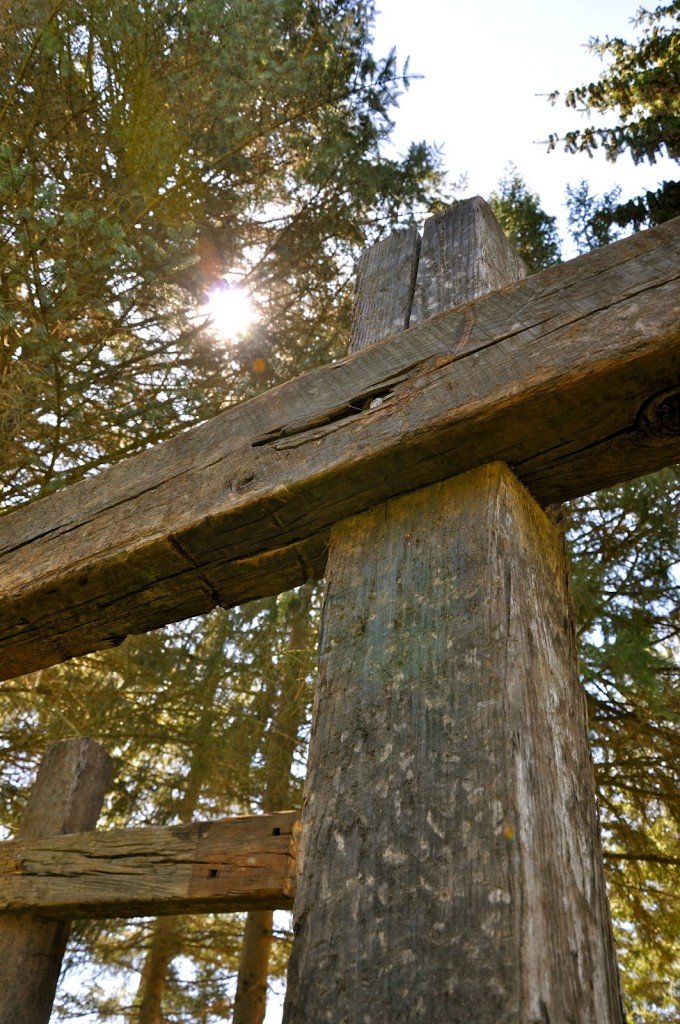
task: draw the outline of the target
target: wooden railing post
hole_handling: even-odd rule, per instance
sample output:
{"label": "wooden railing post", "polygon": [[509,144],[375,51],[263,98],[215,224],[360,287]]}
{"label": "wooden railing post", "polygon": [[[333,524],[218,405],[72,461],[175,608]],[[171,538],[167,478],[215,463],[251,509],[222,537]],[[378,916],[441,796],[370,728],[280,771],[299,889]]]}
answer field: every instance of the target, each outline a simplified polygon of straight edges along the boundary
{"label": "wooden railing post", "polygon": [[[49,745],[41,763],[18,835],[18,839],[34,839],[77,832],[94,828],[112,772],[112,760],[100,745],[87,738],[73,738]],[[68,922],[49,920],[34,914],[18,914],[0,918],[0,1024],[48,1024],[69,931]]]}
{"label": "wooden railing post", "polygon": [[[320,646],[320,672],[314,710],[295,907],[295,933],[284,1016],[286,1024],[382,1024],[387,1021],[474,1024],[621,1024],[623,1016],[603,875],[583,693],[580,687],[563,538],[505,464],[497,462],[392,500],[333,527]],[[420,319],[516,279],[523,271],[486,205],[477,198],[425,224],[412,312]],[[386,298],[404,299],[395,268],[413,280],[418,241],[406,233],[375,247],[360,267],[357,318],[370,328],[354,332],[364,345],[382,339],[402,317],[385,314]]]}

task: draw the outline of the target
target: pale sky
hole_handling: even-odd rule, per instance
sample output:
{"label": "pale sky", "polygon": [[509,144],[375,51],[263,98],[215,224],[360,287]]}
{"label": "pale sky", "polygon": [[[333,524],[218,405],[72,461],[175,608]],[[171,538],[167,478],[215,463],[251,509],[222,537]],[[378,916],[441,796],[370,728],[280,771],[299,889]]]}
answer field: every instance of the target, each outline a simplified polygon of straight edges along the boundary
{"label": "pale sky", "polygon": [[585,123],[575,111],[550,105],[545,95],[556,89],[563,90],[598,78],[603,65],[597,55],[587,53],[584,45],[591,36],[633,38],[636,31],[629,22],[640,4],[634,0],[459,0],[377,0],[380,10],[375,33],[374,53],[382,56],[394,45],[401,60],[410,57],[410,71],[421,76],[402,98],[396,115],[395,142],[402,152],[411,140],[423,139],[442,145],[445,165],[453,181],[467,171],[468,187],[464,194],[488,196],[512,160],[532,190],[540,194],[544,210],[559,217],[563,234],[566,224],[564,205],[565,186],[588,178],[597,193],[620,184],[630,196],[677,175],[677,165],[669,159],[636,167],[626,154],[613,165],[600,154],[594,158],[555,151],[549,154],[543,140]]}

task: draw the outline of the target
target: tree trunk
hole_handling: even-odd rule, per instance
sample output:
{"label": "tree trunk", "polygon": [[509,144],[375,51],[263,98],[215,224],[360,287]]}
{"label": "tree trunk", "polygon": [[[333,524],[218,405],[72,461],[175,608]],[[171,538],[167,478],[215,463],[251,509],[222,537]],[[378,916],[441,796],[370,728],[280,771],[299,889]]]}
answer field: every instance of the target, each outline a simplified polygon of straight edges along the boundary
{"label": "tree trunk", "polygon": [[162,1011],[162,1005],[166,984],[168,966],[180,950],[183,931],[181,917],[173,917],[157,918],[154,923],[151,941],[145,959],[138,992],[139,1007],[136,1018],[139,1024],[163,1024],[165,1018]]}
{"label": "tree trunk", "polygon": [[[182,917],[177,916],[156,919],[153,925],[150,942],[142,970],[138,989],[131,1014],[131,1024],[163,1024],[162,1004],[168,975],[168,966],[181,950],[183,931]],[[207,766],[205,760],[205,741],[209,735],[213,721],[215,696],[221,681],[220,667],[223,648],[228,632],[226,617],[222,626],[218,625],[211,655],[208,660],[205,672],[203,706],[196,728],[192,756],[179,815],[181,823],[185,824],[191,821],[196,810]]]}
{"label": "tree trunk", "polygon": [[[289,802],[291,764],[305,707],[304,695],[297,692],[300,685],[299,656],[311,646],[309,620],[312,586],[305,586],[291,600],[288,611],[289,642],[281,670],[281,694],[269,733],[265,754],[267,764],[263,810],[285,809]],[[234,1024],[260,1024],[265,1014],[269,956],[272,942],[272,911],[256,911],[248,914],[242,949],[234,1008]],[[132,1018],[135,1024],[163,1024],[162,1004],[167,982],[169,964],[181,951],[183,930],[181,917],[159,918],[154,924],[151,940],[143,968]],[[190,821],[197,807],[206,766],[204,762],[205,741],[211,729],[214,699],[220,681],[219,663],[224,637],[221,632],[216,642],[214,655],[206,670],[207,688],[202,716],[197,726],[194,751],[180,813],[182,823]]]}
{"label": "tree trunk", "polygon": [[[301,655],[311,647],[310,611],[312,587],[307,584],[292,598],[288,610],[289,643],[282,669],[281,690],[265,750],[266,767],[265,790],[263,797],[263,809],[268,812],[287,809],[290,803],[290,774],[300,728],[304,721],[306,701],[304,697],[304,672],[300,666]],[[248,914],[243,942],[234,1007],[233,1024],[261,1024],[265,1016],[269,960],[273,936],[272,932],[273,916],[272,911],[255,911]]]}
{"label": "tree trunk", "polygon": [[269,958],[273,937],[273,911],[256,911],[248,913],[244,934],[233,1013],[233,1024],[261,1024],[265,1017]]}

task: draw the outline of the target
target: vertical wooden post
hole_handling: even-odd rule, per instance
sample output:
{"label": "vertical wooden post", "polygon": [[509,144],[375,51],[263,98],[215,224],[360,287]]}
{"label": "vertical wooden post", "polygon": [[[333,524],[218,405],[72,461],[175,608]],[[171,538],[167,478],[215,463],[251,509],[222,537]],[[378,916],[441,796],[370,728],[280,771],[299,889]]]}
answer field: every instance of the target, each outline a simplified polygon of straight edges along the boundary
{"label": "vertical wooden post", "polygon": [[[328,584],[306,790],[293,948],[284,1016],[286,1024],[443,1021],[454,1024],[621,1024],[623,1017],[604,883],[583,695],[578,676],[563,538],[505,465],[497,463],[385,503],[334,528],[327,574]],[[426,224],[413,306],[416,319],[519,277],[522,268],[483,201],[473,200]],[[371,257],[372,275],[360,271],[359,286],[378,278],[379,248]],[[393,244],[382,288],[394,262]],[[356,308],[371,308],[366,294]]]}
{"label": "vertical wooden post", "polygon": [[[112,760],[100,745],[87,738],[73,738],[49,745],[41,763],[18,835],[19,839],[36,839],[88,830],[95,826],[112,771]],[[70,925],[33,915],[23,914],[0,919],[0,1024],[48,1024]]]}

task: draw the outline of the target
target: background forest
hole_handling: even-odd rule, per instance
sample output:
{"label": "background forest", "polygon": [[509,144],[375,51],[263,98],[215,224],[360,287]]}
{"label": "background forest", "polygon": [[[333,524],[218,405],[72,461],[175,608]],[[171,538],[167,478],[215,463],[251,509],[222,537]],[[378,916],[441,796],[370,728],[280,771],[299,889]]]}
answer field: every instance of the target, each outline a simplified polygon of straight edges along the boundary
{"label": "background forest", "polygon": [[[345,353],[355,263],[362,248],[391,230],[440,208],[456,198],[434,146],[417,141],[403,157],[386,157],[392,114],[408,81],[394,54],[377,58],[370,47],[374,4],[357,0],[18,0],[0,10],[0,484],[5,512],[118,461],[312,367]],[[98,739],[117,760],[117,776],[102,819],[104,827],[185,822],[195,818],[300,805],[322,587],[307,585],[292,593],[182,623],[99,653],[4,684],[0,692],[0,818],[10,834],[21,814],[32,772],[48,740],[82,734]],[[672,766],[678,731],[677,676],[678,476],[670,470],[574,501],[566,510],[578,618],[582,676],[588,699],[611,900],[630,1021],[647,1024],[675,1019],[680,988],[678,882],[680,809]],[[264,1013],[267,980],[284,973],[289,941],[284,915],[258,914],[81,924],[74,931],[54,1020],[146,1024],[259,1023]],[[630,38],[593,43],[604,59],[600,80],[553,99],[596,118],[552,145],[576,151],[603,147],[611,159],[680,158],[680,2],[643,13]],[[594,197],[584,181],[567,195],[573,236],[580,252],[680,214],[680,182],[672,181],[624,202],[616,190]],[[532,273],[561,259],[556,223],[513,167],[489,200]],[[217,336],[200,311],[211,289],[225,280],[250,290],[258,317],[235,346]]]}

